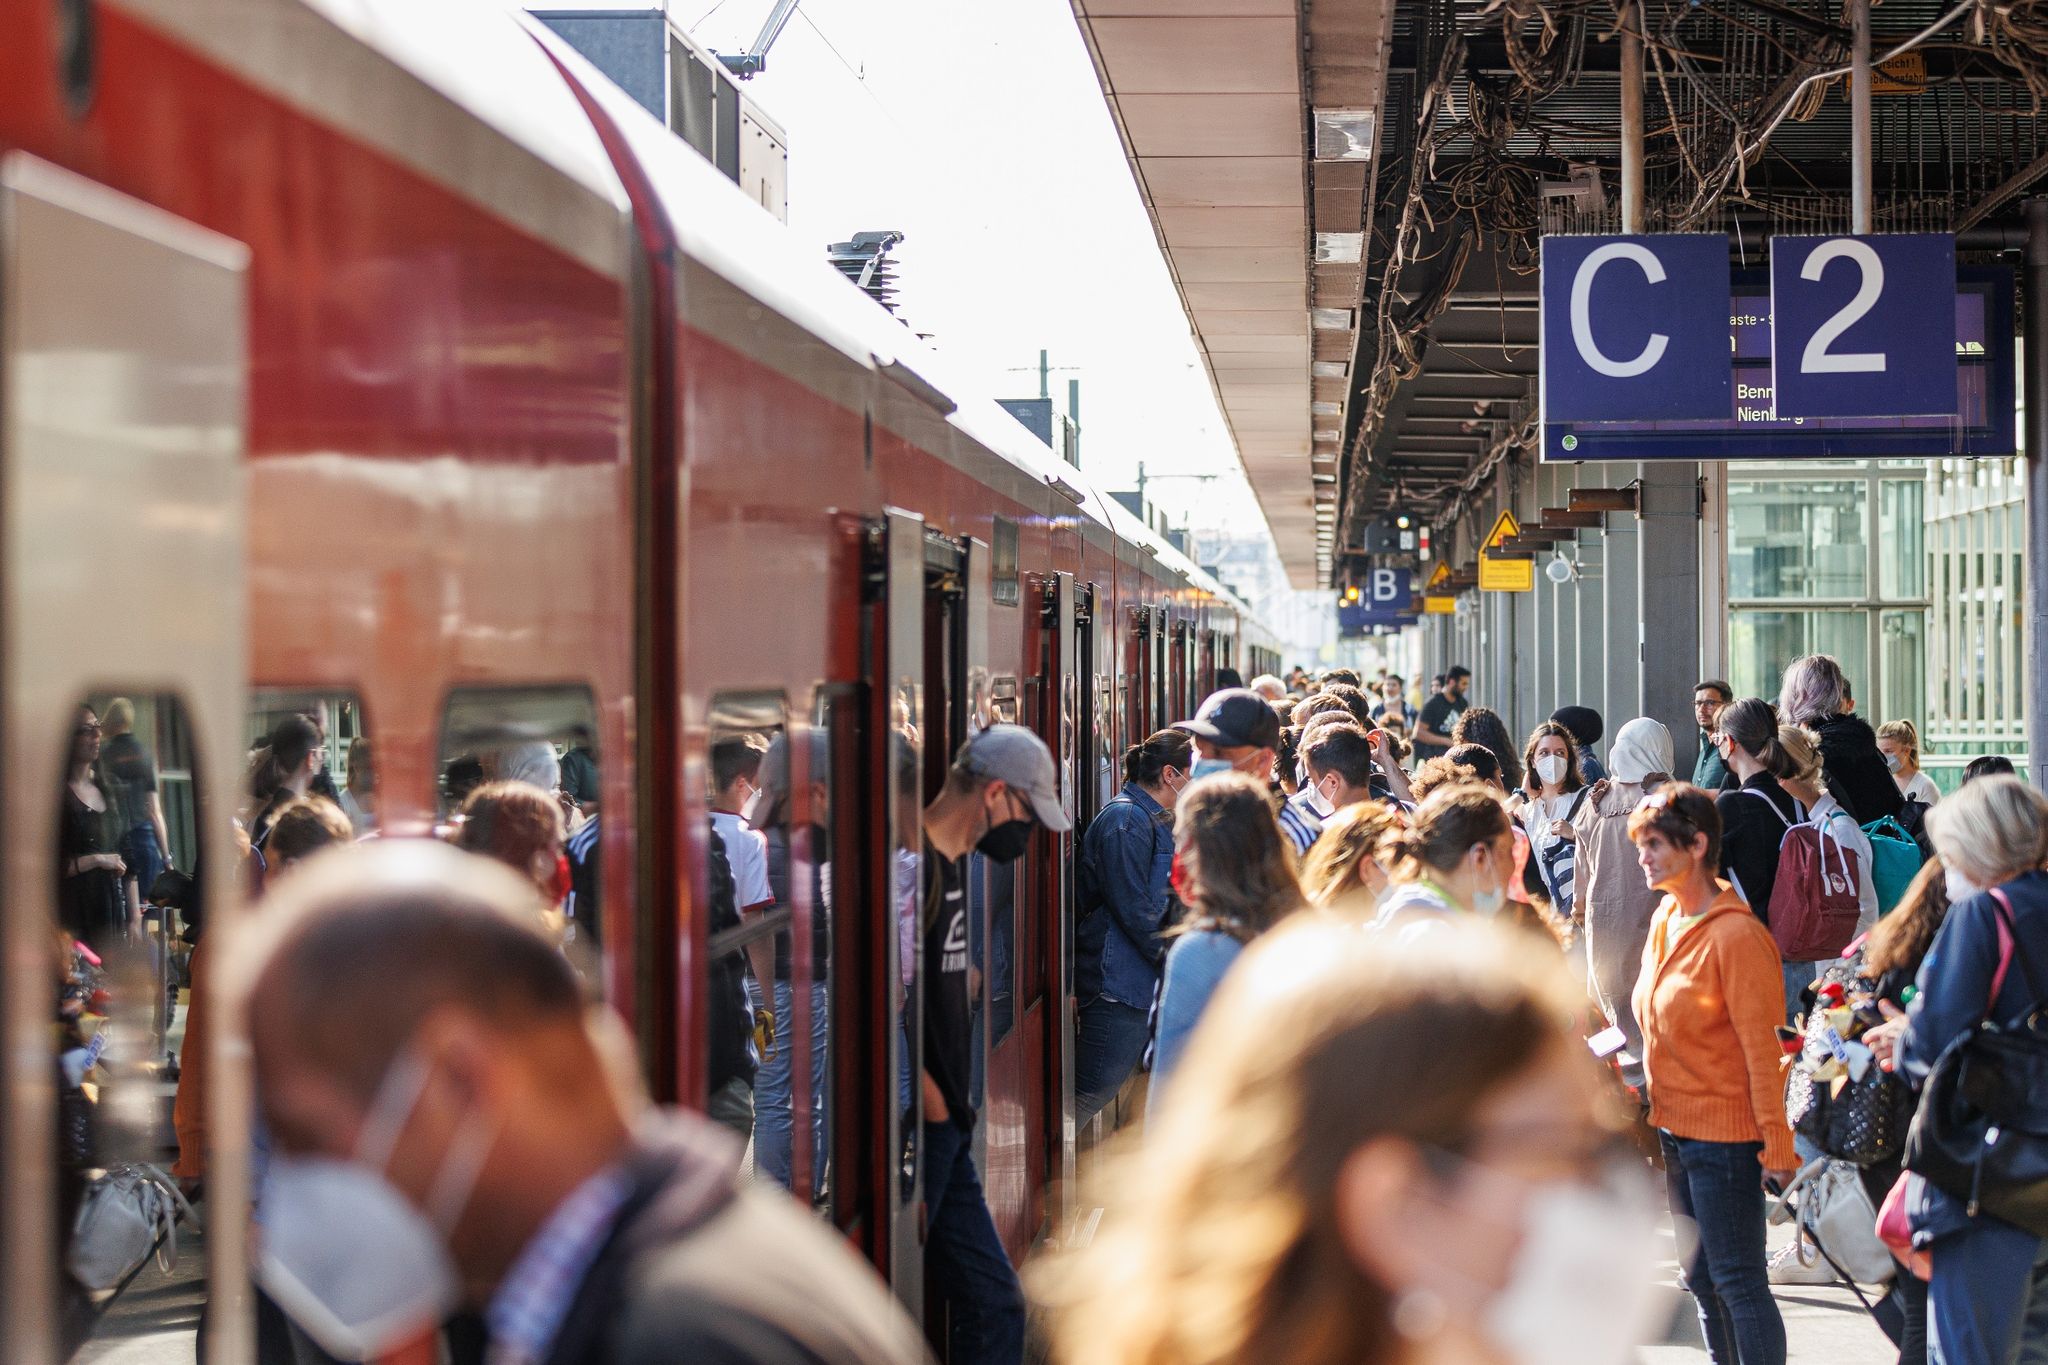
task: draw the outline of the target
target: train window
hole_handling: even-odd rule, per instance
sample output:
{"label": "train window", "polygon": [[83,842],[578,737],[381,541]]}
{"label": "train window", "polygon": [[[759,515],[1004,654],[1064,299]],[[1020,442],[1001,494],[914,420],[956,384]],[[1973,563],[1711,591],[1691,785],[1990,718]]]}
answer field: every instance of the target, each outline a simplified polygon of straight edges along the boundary
{"label": "train window", "polygon": [[[138,691],[95,693],[61,716],[67,746],[54,825],[54,909],[46,939],[58,1122],[53,1184],[57,1225],[67,1236],[58,1281],[66,1352],[114,1358],[121,1340],[187,1335],[206,1296],[204,1248],[196,1247],[197,1221],[177,1186],[195,1189],[204,1176],[205,996],[192,988],[202,918],[193,888],[200,817],[187,712],[176,696]],[[136,1251],[108,1229],[146,1203],[156,1211],[149,1230],[161,1256]]]}
{"label": "train window", "polygon": [[562,935],[580,969],[596,981],[594,956],[601,946],[606,925],[602,907],[600,817],[597,801],[581,797],[597,790],[596,710],[591,690],[577,685],[464,687],[450,692],[444,707],[437,766],[441,812],[456,844],[506,863],[533,880],[544,901],[558,912]]}
{"label": "train window", "polygon": [[[821,1120],[824,1047],[817,1033],[828,1023],[823,999],[814,1004],[810,988],[817,976],[814,906],[817,891],[807,829],[798,848],[792,846],[799,808],[809,817],[810,791],[797,787],[811,754],[794,752],[781,693],[729,692],[713,697],[709,721],[707,795],[710,810],[707,937],[707,1109],[713,1118],[752,1138],[755,1175],[794,1191],[797,1171],[797,1110],[803,1108],[806,1128]],[[801,1162],[808,1173],[821,1170],[815,1132]],[[809,1081],[800,1107],[794,1078],[801,1072]],[[799,928],[807,951],[798,953]]]}
{"label": "train window", "polygon": [[992,600],[995,605],[1016,606],[1021,600],[1019,532],[1017,522],[997,515],[992,520],[991,551]]}
{"label": "train window", "polygon": [[[260,689],[252,695],[243,736],[251,759],[240,817],[252,841],[267,845],[268,827],[285,804],[299,796],[317,796],[334,802],[348,819],[356,838],[377,830],[376,772],[363,707],[354,693],[340,690]],[[264,761],[282,751],[283,759],[274,765]]]}

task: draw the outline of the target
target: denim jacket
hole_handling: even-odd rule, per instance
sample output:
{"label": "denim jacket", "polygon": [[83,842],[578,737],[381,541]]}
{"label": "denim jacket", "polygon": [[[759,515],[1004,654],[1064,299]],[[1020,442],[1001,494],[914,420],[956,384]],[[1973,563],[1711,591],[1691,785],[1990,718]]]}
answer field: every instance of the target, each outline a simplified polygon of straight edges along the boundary
{"label": "denim jacket", "polygon": [[1151,1007],[1167,949],[1160,937],[1172,903],[1170,881],[1174,842],[1170,815],[1136,784],[1126,784],[1121,793],[1102,807],[1083,837],[1081,856],[1083,887],[1096,900],[1093,908],[1083,904],[1083,921],[1077,928],[1076,991],[1083,1002],[1098,995],[1139,1010]]}
{"label": "denim jacket", "polygon": [[[1952,1041],[1975,1029],[1987,1017],[2007,1025],[2023,1019],[2038,1002],[2034,991],[2048,992],[2048,875],[2034,870],[2001,886],[2010,902],[2015,929],[2013,961],[1995,1001],[1988,998],[1999,957],[1998,913],[1992,895],[1982,892],[1952,906],[1921,965],[1907,1029],[1898,1042],[1899,1070],[1915,1088],[1923,1084],[1938,1057]],[[1917,1246],[1966,1228],[1972,1223],[1962,1202],[1922,1181],[1921,1194],[1908,1208]]]}

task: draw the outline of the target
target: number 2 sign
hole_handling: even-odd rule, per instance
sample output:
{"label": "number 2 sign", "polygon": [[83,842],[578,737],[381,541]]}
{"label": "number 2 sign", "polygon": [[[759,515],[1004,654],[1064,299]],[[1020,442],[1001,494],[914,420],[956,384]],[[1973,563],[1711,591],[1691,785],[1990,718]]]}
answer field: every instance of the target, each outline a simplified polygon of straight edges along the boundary
{"label": "number 2 sign", "polygon": [[1953,237],[1940,233],[1824,237],[1778,236],[1771,240],[1772,345],[1774,405],[1778,417],[1846,418],[1951,415],[1957,411],[1956,274]]}

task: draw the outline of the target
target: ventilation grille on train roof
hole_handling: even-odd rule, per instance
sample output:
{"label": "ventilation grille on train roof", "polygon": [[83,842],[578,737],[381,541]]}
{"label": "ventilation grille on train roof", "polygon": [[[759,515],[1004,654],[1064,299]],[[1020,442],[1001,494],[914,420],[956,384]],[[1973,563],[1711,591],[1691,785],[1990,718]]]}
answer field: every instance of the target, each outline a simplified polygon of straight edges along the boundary
{"label": "ventilation grille on train roof", "polygon": [[833,244],[827,248],[828,259],[851,281],[892,313],[896,312],[897,275],[894,265],[888,258],[888,251],[905,239],[901,231],[857,232],[851,241]]}

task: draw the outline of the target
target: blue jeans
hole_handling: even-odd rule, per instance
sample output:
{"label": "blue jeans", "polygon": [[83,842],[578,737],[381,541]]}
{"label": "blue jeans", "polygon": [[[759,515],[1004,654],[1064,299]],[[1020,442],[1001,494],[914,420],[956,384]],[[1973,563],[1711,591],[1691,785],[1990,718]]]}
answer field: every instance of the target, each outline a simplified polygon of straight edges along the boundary
{"label": "blue jeans", "polygon": [[1782,965],[1786,1018],[1786,1023],[1791,1023],[1798,1014],[1803,990],[1817,979],[1818,972],[1826,963],[1817,961],[1807,962],[1784,961]]}
{"label": "blue jeans", "polygon": [[[147,901],[155,880],[167,867],[166,857],[159,847],[153,823],[135,825],[120,837],[118,851],[126,866],[124,879],[136,881],[140,901]],[[166,926],[166,942],[172,926]]]}
{"label": "blue jeans", "polygon": [[1082,1005],[1078,1013],[1075,1067],[1075,1118],[1077,1126],[1085,1125],[1112,1100],[1137,1067],[1149,1038],[1149,1011],[1099,996]]}
{"label": "blue jeans", "polygon": [[1929,1360],[1935,1365],[2032,1365],[2048,1358],[2048,1241],[1999,1220],[1980,1216],[1962,1231],[1938,1238],[1932,1243],[1933,1269],[1927,1300]]}
{"label": "blue jeans", "polygon": [[[793,1069],[795,1053],[792,983],[780,979],[772,985],[778,1042],[772,1055],[760,1062],[755,1081],[754,1157],[756,1173],[789,1189],[793,1188]],[[828,1061],[828,988],[824,982],[810,983],[810,1122],[813,1151],[811,1195],[822,1185],[826,1162],[825,1083]]]}
{"label": "blue jeans", "polygon": [[1026,1307],[1019,1281],[997,1233],[972,1158],[972,1133],[949,1122],[923,1123],[925,1192],[928,1222],[925,1264],[927,1284],[946,1309],[949,1331],[947,1359],[967,1365],[1022,1365]]}
{"label": "blue jeans", "polygon": [[1689,1288],[1695,1299],[1711,1365],[1786,1365],[1787,1343],[1783,1321],[1771,1291],[1767,1272],[1765,1197],[1761,1185],[1760,1142],[1729,1143],[1680,1138],[1661,1131],[1669,1199],[1674,1220],[1690,1220],[1697,1235],[1688,1247],[1682,1225],[1679,1234]]}

